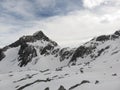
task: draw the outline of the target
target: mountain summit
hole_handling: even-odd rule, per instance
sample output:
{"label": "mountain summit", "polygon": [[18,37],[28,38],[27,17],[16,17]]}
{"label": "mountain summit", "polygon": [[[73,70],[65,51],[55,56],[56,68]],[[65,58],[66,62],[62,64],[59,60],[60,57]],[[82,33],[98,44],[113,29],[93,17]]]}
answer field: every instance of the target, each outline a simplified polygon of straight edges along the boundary
{"label": "mountain summit", "polygon": [[[11,47],[16,47],[25,43],[31,42],[35,42],[39,40],[41,40],[42,42],[42,40],[50,42],[53,42],[41,31],[39,31],[37,32],[32,35],[24,36],[20,38],[20,39],[13,43],[8,46]],[[58,44],[56,43],[54,42],[54,44]]]}
{"label": "mountain summit", "polygon": [[37,32],[33,34],[33,37],[39,40],[40,39],[44,39],[49,40],[49,38],[41,31],[37,31]]}

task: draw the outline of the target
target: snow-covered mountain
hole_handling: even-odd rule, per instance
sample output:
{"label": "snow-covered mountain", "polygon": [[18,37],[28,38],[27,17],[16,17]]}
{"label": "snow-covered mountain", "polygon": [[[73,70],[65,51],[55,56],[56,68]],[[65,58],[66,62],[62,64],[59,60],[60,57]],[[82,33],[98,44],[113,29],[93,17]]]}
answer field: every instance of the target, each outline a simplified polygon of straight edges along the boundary
{"label": "snow-covered mountain", "polygon": [[7,46],[2,49],[0,49],[0,60],[1,60],[0,64],[0,68],[5,68],[7,69],[3,71],[14,70],[12,71],[17,70],[24,68],[22,69],[36,69],[41,70],[50,69],[54,69],[58,67],[66,66],[69,62],[75,50],[75,48],[71,49],[72,48],[61,48],[58,44],[47,37],[42,31],[39,31],[30,36],[24,36],[20,38],[20,39],[13,43]]}
{"label": "snow-covered mountain", "polygon": [[83,44],[78,47],[74,48],[65,47],[65,48],[60,47],[55,41],[53,41],[46,36],[42,31],[38,31],[32,35],[26,36],[21,37],[20,39],[13,43],[1,49],[0,50],[0,90],[107,90],[105,89],[114,90],[120,90],[120,69],[119,71],[120,65],[120,31],[116,31],[114,34],[108,35],[104,35],[97,37],[96,37],[89,41]]}

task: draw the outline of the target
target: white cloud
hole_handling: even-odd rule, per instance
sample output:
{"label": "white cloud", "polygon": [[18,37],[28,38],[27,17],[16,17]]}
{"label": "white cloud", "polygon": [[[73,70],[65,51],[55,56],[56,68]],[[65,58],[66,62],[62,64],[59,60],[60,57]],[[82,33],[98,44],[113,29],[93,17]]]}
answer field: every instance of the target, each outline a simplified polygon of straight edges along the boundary
{"label": "white cloud", "polygon": [[[70,43],[74,41],[76,41],[77,44],[78,43],[84,42],[83,41],[83,40],[87,40],[92,37],[104,34],[109,34],[114,32],[114,31],[119,29],[120,27],[120,20],[116,19],[112,19],[112,18],[117,15],[113,15],[109,17],[111,17],[111,20],[107,23],[103,23],[101,22],[103,18],[107,18],[106,17],[105,15],[101,16],[94,14],[88,11],[86,11],[80,12],[82,11],[69,15],[66,16],[53,18],[52,22],[51,20],[46,22],[44,22],[46,27],[43,28],[48,32],[48,35],[61,44],[65,44],[67,43],[65,42]],[[73,44],[74,44],[76,43],[74,42]]]}
{"label": "white cloud", "polygon": [[96,7],[97,6],[101,5],[105,0],[83,0],[84,7],[86,7],[91,9]]}
{"label": "white cloud", "polygon": [[[33,33],[37,31],[42,29],[45,34],[53,40],[56,41],[62,46],[64,45],[65,46],[77,45],[92,38],[92,37],[104,34],[108,34],[112,33],[116,30],[120,29],[120,20],[118,19],[119,15],[119,12],[118,12],[115,14],[98,15],[87,10],[82,10],[84,11],[79,11],[73,12],[65,16],[57,16],[49,18],[45,20],[40,21],[38,20],[32,21],[33,24],[32,25],[27,27],[28,26],[22,27],[14,27],[15,30],[16,28],[16,32],[12,33],[12,35],[9,33],[4,35],[4,37],[0,38],[0,39],[2,42],[2,43],[6,44],[5,42],[9,42],[7,44],[13,42],[19,38],[20,36],[24,35],[28,35]],[[103,22],[105,23],[101,22],[105,20],[108,20],[108,22]],[[11,29],[7,28],[6,31],[8,32]],[[6,30],[4,28],[3,27],[3,30]],[[9,40],[8,38],[9,36]],[[3,40],[5,41],[2,41]]]}
{"label": "white cloud", "polygon": [[[120,0],[83,0],[83,5],[85,8],[88,8],[88,9],[96,9],[97,8],[97,9],[100,9],[103,8],[107,12],[107,10],[110,11],[111,9],[114,9],[114,8],[120,8]],[[109,8],[109,7],[113,7],[111,9],[106,9],[107,6]],[[104,8],[105,7],[105,8]]]}

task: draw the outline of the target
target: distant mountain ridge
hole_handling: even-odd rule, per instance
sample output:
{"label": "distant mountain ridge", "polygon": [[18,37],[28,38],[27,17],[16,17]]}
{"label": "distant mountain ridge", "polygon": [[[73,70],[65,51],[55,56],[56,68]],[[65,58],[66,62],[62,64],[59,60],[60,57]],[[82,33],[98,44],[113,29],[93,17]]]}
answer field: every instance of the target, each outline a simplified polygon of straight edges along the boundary
{"label": "distant mountain ridge", "polygon": [[[120,31],[116,31],[114,34],[108,35],[102,35],[98,37],[96,37],[84,44],[79,46],[78,48],[70,48],[68,47],[62,48],[54,41],[53,41],[46,36],[42,31],[38,31],[32,35],[26,36],[21,37],[20,39],[13,43],[1,49],[0,50],[0,65],[5,67],[19,67],[39,69],[44,70],[42,69],[47,69],[54,68],[63,67],[67,65],[72,65],[84,63],[88,64],[92,61],[97,59],[97,58],[106,56],[106,55],[111,53],[111,55],[116,52],[120,50],[120,46],[119,48],[120,42]],[[113,44],[117,43],[116,44],[116,45]],[[113,50],[117,49],[116,50],[116,51]],[[10,66],[5,66],[8,65]]]}

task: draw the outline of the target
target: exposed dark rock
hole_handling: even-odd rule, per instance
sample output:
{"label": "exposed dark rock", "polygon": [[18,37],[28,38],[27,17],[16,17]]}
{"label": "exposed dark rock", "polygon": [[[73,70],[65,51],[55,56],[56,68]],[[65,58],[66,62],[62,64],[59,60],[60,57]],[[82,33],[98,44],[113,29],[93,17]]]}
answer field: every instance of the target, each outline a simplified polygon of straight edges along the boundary
{"label": "exposed dark rock", "polygon": [[58,49],[54,49],[51,53],[53,55],[58,53],[60,49],[61,48],[56,48]]}
{"label": "exposed dark rock", "polygon": [[117,31],[113,34],[120,36],[120,31]]}
{"label": "exposed dark rock", "polygon": [[12,77],[14,75],[9,75],[9,77]]}
{"label": "exposed dark rock", "polygon": [[110,55],[118,54],[116,53],[120,52],[120,50],[118,50],[114,52]]}
{"label": "exposed dark rock", "polygon": [[5,56],[5,55],[2,49],[0,49],[0,62]]}
{"label": "exposed dark rock", "polygon": [[65,87],[61,85],[59,89],[57,90],[67,90],[64,88]]}
{"label": "exposed dark rock", "polygon": [[115,73],[113,74],[111,75],[113,76],[117,76],[117,74]]}
{"label": "exposed dark rock", "polygon": [[79,46],[81,47],[77,48],[72,57],[70,61],[70,62],[77,61],[75,60],[79,57],[84,58],[84,56],[89,54],[92,53],[92,47]]}
{"label": "exposed dark rock", "polygon": [[20,49],[18,55],[19,53],[19,58],[17,59],[21,62],[19,64],[20,66],[21,67],[27,65],[29,61],[30,62],[32,59],[33,58],[37,56],[37,55],[36,51],[34,47],[29,45],[25,43],[21,45]]}
{"label": "exposed dark rock", "polygon": [[45,54],[43,55],[49,55],[51,50],[55,49],[53,48],[55,47],[49,44],[44,48],[43,49],[41,52],[41,55]]}
{"label": "exposed dark rock", "polygon": [[43,90],[49,90],[49,87],[48,87]]}
{"label": "exposed dark rock", "polygon": [[[97,51],[99,53],[96,55],[94,53],[96,49],[97,45],[96,43],[92,43],[90,46],[87,46],[87,47],[84,45],[84,46],[81,46],[75,50],[74,54],[73,54],[73,56],[72,56],[71,60],[70,60],[69,65],[70,63],[73,65],[75,65],[75,62],[76,62],[77,58],[84,58],[88,56],[90,56],[92,61],[93,60],[99,56],[106,50],[110,48],[110,46],[107,46],[107,47],[103,48],[102,49]],[[86,63],[88,63],[87,61]],[[72,62],[72,63],[71,63]]]}
{"label": "exposed dark rock", "polygon": [[110,35],[103,35],[98,37],[97,36],[96,41],[105,41],[110,40]]}
{"label": "exposed dark rock", "polygon": [[20,38],[20,39],[13,43],[8,46],[10,47],[18,47],[18,46],[28,42],[34,42],[36,40],[31,36],[24,36]]}
{"label": "exposed dark rock", "polygon": [[72,50],[68,50],[68,48],[65,48],[61,49],[59,53],[60,59],[60,61],[64,61],[62,60],[67,59],[69,58],[73,55],[74,51],[75,50],[70,49]]}
{"label": "exposed dark rock", "polygon": [[87,80],[83,80],[81,83],[82,84],[89,83],[91,82]]}
{"label": "exposed dark rock", "polygon": [[87,80],[83,80],[80,84],[77,84],[69,88],[68,90],[72,90],[77,87],[83,84],[89,83],[91,82]]}
{"label": "exposed dark rock", "polygon": [[98,56],[97,57],[101,55],[102,53],[103,52],[107,49],[109,49],[109,46],[106,47],[98,51]]}
{"label": "exposed dark rock", "polygon": [[31,75],[27,74],[26,77],[16,81],[13,81],[13,83],[16,83],[22,81],[33,78],[33,76],[37,75],[38,73]]}
{"label": "exposed dark rock", "polygon": [[83,73],[84,73],[83,68],[80,68],[80,72]]}
{"label": "exposed dark rock", "polygon": [[44,80],[37,80],[33,82],[29,83],[18,88],[17,90],[23,90],[23,89],[32,85],[36,83],[43,82],[49,82],[51,80],[46,80],[48,79]]}
{"label": "exposed dark rock", "polygon": [[49,71],[49,69],[45,69],[47,70],[39,71],[42,73]]}
{"label": "exposed dark rock", "polygon": [[120,31],[116,31],[112,36],[111,34],[111,39],[114,40],[120,37]]}
{"label": "exposed dark rock", "polygon": [[97,80],[96,79],[95,84],[98,84],[100,82]]}
{"label": "exposed dark rock", "polygon": [[111,39],[113,40],[118,38],[120,36],[116,35],[111,35]]}
{"label": "exposed dark rock", "polygon": [[56,71],[62,71],[62,67],[58,67],[60,68],[56,68]]}

